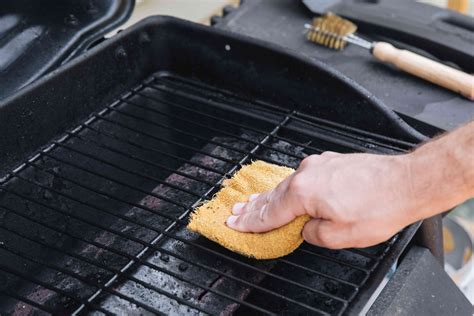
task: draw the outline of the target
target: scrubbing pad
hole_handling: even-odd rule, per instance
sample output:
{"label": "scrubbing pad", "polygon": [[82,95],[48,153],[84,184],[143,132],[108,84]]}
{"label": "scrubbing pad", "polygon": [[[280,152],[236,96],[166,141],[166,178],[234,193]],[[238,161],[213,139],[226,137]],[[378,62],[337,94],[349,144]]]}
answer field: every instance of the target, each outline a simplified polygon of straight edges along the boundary
{"label": "scrubbing pad", "polygon": [[288,254],[295,250],[303,241],[301,233],[305,223],[309,220],[309,216],[301,216],[281,227],[265,233],[242,233],[229,228],[225,223],[227,218],[231,215],[231,209],[235,203],[247,201],[250,194],[263,192],[277,186],[281,181],[294,172],[291,168],[283,167],[261,161],[256,161],[251,164],[244,166],[230,179],[224,181],[223,188],[209,201],[201,206],[192,214],[188,229],[195,231],[229,249],[246,256],[258,259],[271,259],[280,257]]}

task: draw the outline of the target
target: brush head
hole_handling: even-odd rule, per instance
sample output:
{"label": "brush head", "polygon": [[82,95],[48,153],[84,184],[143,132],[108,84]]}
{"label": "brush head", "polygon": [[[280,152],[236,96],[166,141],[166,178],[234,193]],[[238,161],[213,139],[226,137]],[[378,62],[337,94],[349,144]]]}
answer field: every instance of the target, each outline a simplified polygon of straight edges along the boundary
{"label": "brush head", "polygon": [[355,24],[332,13],[329,12],[324,15],[313,19],[312,26],[307,33],[307,39],[311,41],[333,49],[340,50],[344,48],[347,43],[344,37],[356,32],[357,28]]}

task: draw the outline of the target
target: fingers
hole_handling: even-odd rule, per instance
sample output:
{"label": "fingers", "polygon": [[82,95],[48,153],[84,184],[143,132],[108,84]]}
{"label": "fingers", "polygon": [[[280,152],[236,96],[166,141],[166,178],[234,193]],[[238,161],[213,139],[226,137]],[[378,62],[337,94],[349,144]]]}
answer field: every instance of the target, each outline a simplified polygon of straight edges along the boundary
{"label": "fingers", "polygon": [[255,193],[257,194],[251,194],[249,198],[249,201],[253,201],[259,197],[260,193]]}
{"label": "fingers", "polygon": [[235,215],[230,216],[227,221],[227,225],[231,228],[243,232],[263,232],[271,230],[284,225],[290,222],[296,217],[295,212],[292,211],[292,206],[298,206],[292,202],[292,195],[287,193],[288,183],[291,176],[281,183],[274,189],[260,194],[255,200],[251,201],[234,213]]}
{"label": "fingers", "polygon": [[331,249],[339,249],[353,247],[359,247],[360,245],[358,239],[354,235],[351,226],[340,225],[332,221],[323,219],[312,219],[305,224],[302,234],[303,238],[309,243],[318,246]]}
{"label": "fingers", "polygon": [[[306,214],[308,210],[312,210],[317,203],[315,191],[313,174],[315,174],[316,167],[337,153],[326,152],[324,156],[314,155],[305,158],[296,172],[289,176],[274,189],[257,195],[252,195],[247,203],[237,203],[232,210],[233,215],[228,218],[227,223],[229,227],[242,232],[263,232],[280,227],[290,222],[297,216]],[[315,211],[309,215],[318,216]]]}
{"label": "fingers", "polygon": [[259,210],[269,201],[271,194],[272,189],[269,191],[257,194],[252,194],[249,198],[249,202],[245,202],[237,203],[233,206],[232,211],[233,215],[240,215],[250,211],[254,211]]}
{"label": "fingers", "polygon": [[312,219],[306,223],[302,231],[302,235],[305,241],[316,246],[327,247],[328,240],[330,244],[330,239],[328,233],[330,233],[331,227],[330,223],[326,220],[322,219]]}

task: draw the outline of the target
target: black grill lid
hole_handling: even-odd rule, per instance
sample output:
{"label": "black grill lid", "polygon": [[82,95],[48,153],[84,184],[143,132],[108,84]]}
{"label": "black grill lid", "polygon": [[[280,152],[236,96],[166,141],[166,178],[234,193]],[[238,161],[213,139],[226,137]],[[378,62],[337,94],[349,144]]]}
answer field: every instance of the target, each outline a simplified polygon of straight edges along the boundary
{"label": "black grill lid", "polygon": [[99,39],[105,34],[125,22],[132,12],[135,0],[64,0],[60,1],[48,0],[38,1],[19,0],[15,1],[3,1],[0,11],[0,100],[8,96],[86,50],[93,43]]}

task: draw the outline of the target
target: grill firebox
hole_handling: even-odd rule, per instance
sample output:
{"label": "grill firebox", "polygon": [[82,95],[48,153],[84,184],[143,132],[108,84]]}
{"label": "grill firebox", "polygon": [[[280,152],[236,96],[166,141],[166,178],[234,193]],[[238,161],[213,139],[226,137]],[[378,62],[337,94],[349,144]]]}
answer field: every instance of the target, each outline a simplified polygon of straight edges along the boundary
{"label": "grill firebox", "polygon": [[325,151],[350,152],[399,153],[411,148],[413,144],[347,127],[301,114],[296,107],[282,108],[256,100],[247,100],[225,91],[168,73],[156,73],[50,145],[4,178],[0,190],[0,311],[12,312],[113,314],[119,312],[182,314],[289,313],[343,314],[355,298],[367,289],[369,280],[385,274],[388,268],[378,265],[390,252],[398,237],[372,248],[332,251],[305,244],[289,256],[277,260],[259,261],[240,257],[185,229],[189,213],[200,203],[212,197],[226,177],[230,176],[242,165],[258,159],[296,168],[303,157]]}

